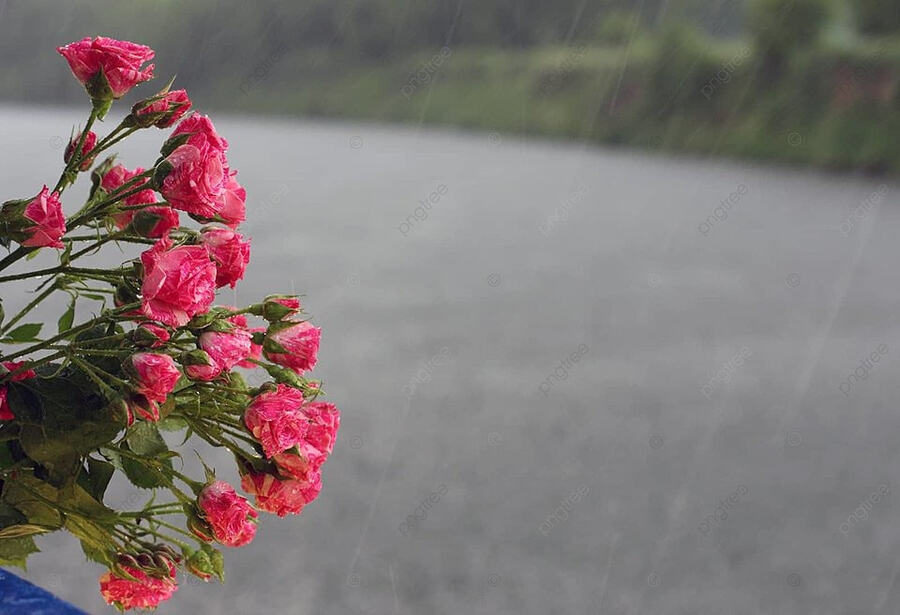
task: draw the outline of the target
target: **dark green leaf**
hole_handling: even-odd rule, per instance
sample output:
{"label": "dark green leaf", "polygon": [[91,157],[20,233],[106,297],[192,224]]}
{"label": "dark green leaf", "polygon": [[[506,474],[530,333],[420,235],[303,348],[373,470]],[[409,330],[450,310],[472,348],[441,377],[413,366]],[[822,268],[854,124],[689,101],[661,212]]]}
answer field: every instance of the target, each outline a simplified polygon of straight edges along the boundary
{"label": "dark green leaf", "polygon": [[87,459],[88,473],[80,475],[79,480],[83,477],[87,484],[83,486],[91,496],[99,502],[103,501],[104,495],[112,476],[115,472],[115,468],[110,462],[97,460],[89,456]]}
{"label": "dark green leaf", "polygon": [[6,340],[15,343],[20,343],[34,341],[42,328],[42,323],[28,323],[17,327],[7,333]]}
{"label": "dark green leaf", "polygon": [[154,424],[146,421],[142,421],[137,423],[129,429],[126,439],[131,450],[136,453],[143,456],[152,457],[168,451],[168,447]]}
{"label": "dark green leaf", "polygon": [[62,333],[69,330],[73,325],[75,314],[75,304],[76,300],[74,296],[73,296],[67,309],[58,320],[58,332]]}

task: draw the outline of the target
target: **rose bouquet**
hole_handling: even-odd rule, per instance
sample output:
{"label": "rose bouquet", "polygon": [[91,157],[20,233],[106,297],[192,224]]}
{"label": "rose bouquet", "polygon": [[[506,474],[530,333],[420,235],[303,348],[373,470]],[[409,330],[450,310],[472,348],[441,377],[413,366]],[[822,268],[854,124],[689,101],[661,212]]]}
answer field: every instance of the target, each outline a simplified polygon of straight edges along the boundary
{"label": "rose bouquet", "polygon": [[[151,48],[98,36],[58,48],[92,100],[90,115],[65,150],[63,171],[52,190],[45,185],[32,197],[5,202],[0,210],[0,243],[12,250],[0,262],[0,283],[39,281],[30,302],[9,319],[0,316],[0,565],[22,565],[35,548],[34,535],[64,528],[79,539],[86,557],[107,567],[99,582],[103,599],[120,609],[152,608],[175,593],[177,570],[205,579],[224,579],[223,555],[213,544],[236,548],[253,541],[260,509],[281,516],[298,513],[320,493],[322,465],[332,450],[341,415],[332,404],[321,401],[320,383],[306,376],[316,363],[321,331],[308,322],[295,295],[271,295],[248,307],[214,306],[217,288],[234,285],[243,277],[251,246],[237,229],[245,216],[246,194],[229,165],[226,140],[217,133],[209,117],[193,112],[187,92],[167,87],[134,105],[126,117],[102,139],[92,130],[116,99],[153,75]],[[241,490],[254,500],[256,508],[203,462],[204,478],[186,476],[180,447],[171,448],[160,432],[183,432],[170,443],[196,438],[233,453],[241,478]],[[172,128],[155,163],[131,169],[102,154],[136,131]],[[146,503],[134,510],[116,510],[104,504],[104,492],[116,472],[147,493]],[[112,268],[85,268],[76,262],[110,244],[147,244],[139,257]],[[56,333],[46,333],[42,323],[22,322],[37,305],[49,298],[63,307]],[[64,192],[83,173],[91,175],[87,200],[66,217],[63,213]],[[54,267],[10,272],[43,247],[55,251],[59,261]],[[251,387],[237,369],[264,369],[264,385]],[[198,228],[183,225],[184,216],[198,223]],[[79,323],[77,313],[92,313],[92,317]]]}

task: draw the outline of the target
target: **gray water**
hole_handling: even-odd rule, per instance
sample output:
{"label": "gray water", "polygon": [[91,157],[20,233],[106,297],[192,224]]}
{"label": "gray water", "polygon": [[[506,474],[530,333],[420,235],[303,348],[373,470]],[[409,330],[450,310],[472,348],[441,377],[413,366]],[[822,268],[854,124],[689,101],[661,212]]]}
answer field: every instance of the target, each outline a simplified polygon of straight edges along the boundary
{"label": "gray water", "polygon": [[[320,498],[298,517],[282,520],[266,515],[252,545],[226,551],[227,585],[188,581],[158,613],[434,614],[801,614],[896,613],[900,608],[898,511],[900,352],[899,184],[887,181],[516,140],[500,135],[463,135],[391,127],[221,118],[216,126],[231,142],[230,157],[249,193],[247,232],[253,239],[253,257],[245,281],[223,303],[248,303],[275,289],[300,292],[324,334],[318,374],[343,412],[342,426]],[[29,196],[56,177],[61,138],[81,116],[73,110],[24,111],[0,109],[2,198]],[[75,539],[62,533],[42,538],[26,576],[93,613],[109,613],[96,592],[100,566],[84,563]],[[163,134],[154,131],[122,151],[128,166],[151,163]],[[106,497],[111,506],[135,508],[143,495],[120,483]],[[236,480],[227,456],[212,454],[223,479]]]}

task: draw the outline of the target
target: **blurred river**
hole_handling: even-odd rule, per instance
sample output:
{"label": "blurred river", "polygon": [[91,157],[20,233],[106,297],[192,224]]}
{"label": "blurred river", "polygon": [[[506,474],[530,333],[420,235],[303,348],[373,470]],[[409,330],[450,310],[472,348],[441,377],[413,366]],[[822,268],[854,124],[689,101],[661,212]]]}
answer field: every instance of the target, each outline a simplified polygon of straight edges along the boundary
{"label": "blurred river", "polygon": [[[223,304],[248,304],[270,291],[297,291],[324,332],[318,374],[343,412],[341,433],[318,500],[296,519],[264,517],[255,543],[226,553],[226,586],[188,581],[158,613],[387,614],[496,614],[895,613],[900,611],[898,572],[900,473],[900,320],[898,182],[507,138],[366,125],[219,118],[216,126],[231,142],[230,158],[249,194],[246,233],[254,240],[251,266],[237,292],[222,292]],[[0,108],[2,200],[30,196],[57,177],[64,139],[83,116],[74,110]],[[98,565],[84,565],[75,539],[62,533],[42,538],[26,576],[93,613],[108,613],[97,592]],[[152,164],[165,133],[148,131],[120,151],[128,167]],[[111,506],[137,508],[146,494],[117,483],[106,497]],[[225,480],[236,480],[227,455],[210,453]],[[83,186],[63,199],[68,212],[76,210]],[[26,298],[4,296],[8,315]]]}

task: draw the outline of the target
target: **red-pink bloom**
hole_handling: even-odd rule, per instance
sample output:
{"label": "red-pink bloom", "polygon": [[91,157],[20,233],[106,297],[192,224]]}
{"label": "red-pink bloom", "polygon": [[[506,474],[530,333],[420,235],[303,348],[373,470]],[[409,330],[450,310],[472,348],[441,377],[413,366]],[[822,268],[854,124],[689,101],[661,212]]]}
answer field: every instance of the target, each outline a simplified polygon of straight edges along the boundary
{"label": "red-pink bloom", "polygon": [[64,244],[60,240],[66,231],[65,220],[58,192],[50,193],[46,185],[25,207],[22,213],[22,220],[24,239],[20,242],[25,247],[46,247],[63,248]]}
{"label": "red-pink bloom", "polygon": [[[8,390],[7,385],[0,385],[0,420],[13,420],[15,417],[11,410],[7,400],[7,394]],[[26,369],[12,376],[9,380],[16,382],[36,377],[36,373],[31,369]],[[5,361],[1,364],[11,372],[14,372],[23,366],[26,362]]]}
{"label": "red-pink bloom", "polygon": [[170,567],[170,574],[165,577],[158,577],[150,576],[142,570],[127,566],[122,566],[125,571],[134,578],[134,580],[121,577],[110,571],[101,576],[99,580],[101,595],[107,603],[123,610],[136,608],[145,609],[152,609],[171,597],[177,589],[175,578],[175,569]]}
{"label": "red-pink bloom", "polygon": [[218,215],[229,227],[235,228],[245,220],[245,211],[246,191],[236,180],[237,171],[229,171],[224,192],[217,204],[219,210]]}
{"label": "red-pink bloom", "polygon": [[282,366],[290,368],[299,373],[312,369],[316,365],[321,333],[321,329],[315,327],[307,321],[301,322],[284,321],[270,324],[263,347],[264,355],[270,360]]}
{"label": "red-pink bloom", "polygon": [[134,416],[136,415],[148,421],[155,422],[159,421],[160,417],[160,411],[157,403],[140,394],[134,394],[129,397],[127,404],[128,427],[134,422]]}
{"label": "red-pink bloom", "polygon": [[218,365],[221,371],[228,371],[251,355],[251,333],[245,329],[236,328],[230,331],[224,332],[209,331],[202,333],[199,337],[199,342],[201,349],[205,350],[214,363]]}
{"label": "red-pink bloom", "polygon": [[170,334],[167,329],[153,323],[143,323],[137,327],[143,332],[137,334],[137,337],[145,338],[151,340],[150,347],[155,348],[162,346],[170,339]]}
{"label": "red-pink bloom", "polygon": [[286,295],[272,295],[265,298],[262,307],[262,315],[267,321],[274,322],[289,319],[301,311],[301,304],[298,297]]}
{"label": "red-pink bloom", "polygon": [[213,226],[204,228],[201,233],[201,242],[208,248],[217,268],[217,275],[216,284],[218,288],[229,285],[233,288],[238,280],[242,279],[250,257],[250,242],[244,241],[241,234],[227,228]]}
{"label": "red-pink bloom", "polygon": [[215,153],[204,153],[193,145],[186,144],[178,147],[161,163],[169,169],[159,185],[159,191],[172,207],[204,219],[214,219],[219,211],[217,201],[224,191],[225,169],[223,157]]}
{"label": "red-pink bloom", "polygon": [[332,450],[340,422],[340,414],[338,410],[333,404],[322,402],[312,402],[305,405],[302,409],[308,423],[308,428],[301,441],[297,442],[295,449],[288,450],[272,457],[283,476],[303,481],[309,481],[312,473],[318,472]]}
{"label": "red-pink bloom", "polygon": [[[91,151],[95,146],[97,141],[97,136],[93,131],[88,131],[81,149],[81,155],[82,159],[79,166],[80,171],[85,171],[90,168],[94,160],[94,156],[89,155]],[[71,139],[64,152],[64,162],[69,163],[81,138],[82,133],[80,132]]]}
{"label": "red-pink bloom", "polygon": [[[245,314],[237,314],[226,319],[239,328],[245,330],[251,334],[250,352],[246,359],[250,359],[259,360],[262,355],[262,345],[254,343],[252,339],[252,334],[266,331],[266,327],[249,327],[247,319]],[[242,360],[236,366],[249,369],[256,368],[255,364],[248,360]]]}
{"label": "red-pink bloom", "polygon": [[307,418],[302,412],[303,396],[300,391],[283,384],[278,384],[275,391],[270,390],[257,395],[247,408],[244,415],[245,425],[262,445],[265,456],[269,458],[292,447],[302,440],[309,426]]}
{"label": "red-pink bloom", "polygon": [[224,194],[228,178],[227,141],[218,134],[208,116],[193,113],[179,124],[163,147],[165,152],[171,143],[181,143],[163,162],[166,173],[159,186],[159,190],[171,205],[192,215],[206,219],[215,219],[224,205],[220,201]]}
{"label": "red-pink bloom", "polygon": [[[105,37],[91,38],[87,37],[56,49],[66,59],[75,77],[85,86],[92,98],[98,99],[119,98],[137,84],[152,79],[154,64],[142,69],[143,65],[154,57],[153,50],[145,46],[126,41],[121,41]],[[101,73],[107,83],[100,77]]]}
{"label": "red-pink bloom", "polygon": [[144,272],[142,287],[142,312],[149,318],[171,326],[184,326],[194,315],[207,312],[215,297],[215,287],[216,267],[210,259],[207,248],[203,246],[183,246],[173,247],[168,237],[164,237],[141,255]]}
{"label": "red-pink bloom", "polygon": [[198,506],[201,514],[210,527],[216,540],[226,546],[237,547],[248,544],[253,538],[257,530],[256,520],[258,514],[244,497],[239,496],[231,485],[222,481],[215,481],[205,486],[198,496]]}
{"label": "red-pink bloom", "polygon": [[150,99],[136,103],[132,109],[132,113],[137,119],[139,124],[143,126],[153,125],[159,128],[168,128],[180,119],[190,108],[192,104],[184,88],[155,96]]}
{"label": "red-pink bloom", "polygon": [[294,479],[280,480],[271,474],[257,473],[249,473],[242,476],[241,486],[244,491],[255,496],[255,502],[260,509],[283,517],[289,514],[300,514],[305,506],[316,498],[321,489],[321,478],[318,472],[311,472],[307,480],[303,481]]}
{"label": "red-pink bloom", "polygon": [[151,401],[164,402],[168,396],[174,389],[181,374],[171,356],[163,354],[142,352],[132,355],[131,362],[135,376],[134,380],[135,390]]}
{"label": "red-pink bloom", "polygon": [[194,363],[185,365],[185,371],[188,377],[193,380],[208,381],[216,380],[222,372],[222,368],[204,351],[195,351],[192,354],[202,355],[207,363]]}

